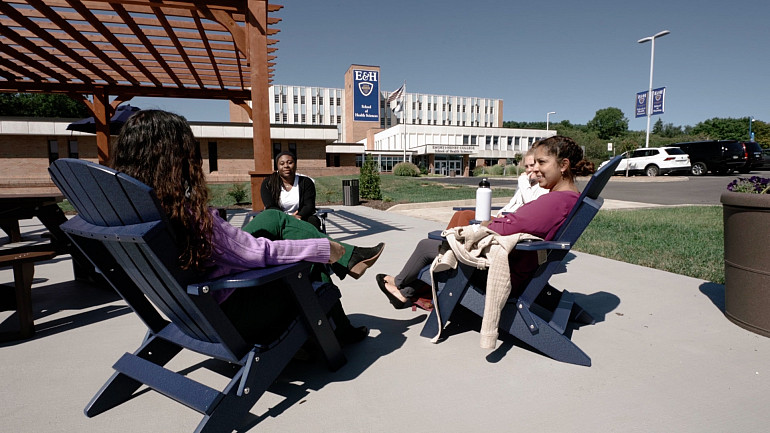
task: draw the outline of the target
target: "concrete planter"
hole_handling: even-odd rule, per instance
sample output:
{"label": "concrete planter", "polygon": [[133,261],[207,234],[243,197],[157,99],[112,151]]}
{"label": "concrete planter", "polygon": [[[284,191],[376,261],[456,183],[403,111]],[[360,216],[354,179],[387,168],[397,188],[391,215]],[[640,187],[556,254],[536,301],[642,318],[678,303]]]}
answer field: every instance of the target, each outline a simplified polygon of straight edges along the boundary
{"label": "concrete planter", "polygon": [[770,194],[737,193],[726,191],[720,196],[723,207],[724,229],[725,287],[725,316],[740,327],[770,338]]}

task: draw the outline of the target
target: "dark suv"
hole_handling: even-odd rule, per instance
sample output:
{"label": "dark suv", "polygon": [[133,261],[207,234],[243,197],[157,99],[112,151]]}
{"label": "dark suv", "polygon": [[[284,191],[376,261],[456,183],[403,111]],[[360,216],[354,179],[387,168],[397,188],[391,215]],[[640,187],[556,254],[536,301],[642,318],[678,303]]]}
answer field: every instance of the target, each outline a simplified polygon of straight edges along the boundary
{"label": "dark suv", "polygon": [[671,146],[680,148],[689,155],[691,166],[691,174],[697,176],[703,175],[710,171],[716,174],[728,174],[735,170],[739,170],[745,166],[747,160],[744,148],[741,142],[734,140],[708,140],[710,141],[688,142],[671,144]]}
{"label": "dark suv", "polygon": [[743,174],[749,173],[752,170],[758,169],[764,165],[763,156],[763,151],[761,147],[758,143],[750,141],[745,142],[741,142],[744,149],[744,153],[746,157],[746,164],[737,170]]}

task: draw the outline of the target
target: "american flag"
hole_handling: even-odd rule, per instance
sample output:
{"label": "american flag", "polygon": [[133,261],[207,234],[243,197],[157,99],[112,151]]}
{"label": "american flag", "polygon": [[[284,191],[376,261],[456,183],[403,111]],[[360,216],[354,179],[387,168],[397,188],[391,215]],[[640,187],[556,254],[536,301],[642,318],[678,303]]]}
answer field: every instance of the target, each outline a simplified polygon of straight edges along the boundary
{"label": "american flag", "polygon": [[393,101],[401,98],[403,94],[405,86],[405,83],[395,91],[391,93],[387,99],[387,103],[389,103]]}

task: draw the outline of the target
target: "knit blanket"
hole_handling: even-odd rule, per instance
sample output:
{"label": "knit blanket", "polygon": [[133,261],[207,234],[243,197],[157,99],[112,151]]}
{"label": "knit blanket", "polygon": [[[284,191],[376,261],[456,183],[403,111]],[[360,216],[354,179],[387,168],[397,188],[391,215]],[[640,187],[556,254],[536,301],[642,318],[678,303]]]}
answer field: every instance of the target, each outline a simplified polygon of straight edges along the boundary
{"label": "knit blanket", "polygon": [[[498,327],[501,313],[511,293],[511,283],[508,256],[518,242],[526,240],[541,240],[541,238],[525,233],[521,233],[502,236],[484,226],[472,225],[443,230],[442,234],[446,239],[448,247],[441,250],[431,265],[431,279],[434,303],[438,320],[438,333],[431,341],[436,343],[440,338],[444,325],[441,320],[434,273],[456,268],[458,261],[481,270],[488,269],[484,311],[482,322],[480,347],[487,349],[495,349],[498,336]],[[541,263],[544,257],[540,257]]]}

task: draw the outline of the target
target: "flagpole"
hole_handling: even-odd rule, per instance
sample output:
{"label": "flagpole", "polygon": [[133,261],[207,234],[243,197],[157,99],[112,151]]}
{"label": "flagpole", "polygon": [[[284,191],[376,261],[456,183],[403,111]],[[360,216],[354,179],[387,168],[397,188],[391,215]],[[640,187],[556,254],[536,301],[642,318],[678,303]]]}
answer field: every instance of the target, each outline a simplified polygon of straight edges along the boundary
{"label": "flagpole", "polygon": [[404,135],[403,150],[403,161],[406,162],[406,149],[407,145],[406,140],[407,140],[406,129],[406,108],[407,110],[406,103],[406,85],[404,80],[403,84],[403,88],[402,97],[403,105],[402,115]]}

